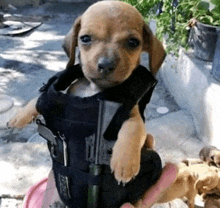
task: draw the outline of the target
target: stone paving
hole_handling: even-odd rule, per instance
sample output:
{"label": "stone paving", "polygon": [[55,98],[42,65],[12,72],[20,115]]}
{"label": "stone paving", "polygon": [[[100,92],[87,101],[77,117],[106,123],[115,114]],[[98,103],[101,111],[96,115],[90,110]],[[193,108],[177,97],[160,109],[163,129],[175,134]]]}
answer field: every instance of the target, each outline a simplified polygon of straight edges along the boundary
{"label": "stone paving", "polygon": [[[0,207],[22,208],[22,199],[30,186],[47,176],[51,166],[51,162],[46,145],[38,136],[35,124],[30,124],[26,128],[19,130],[18,129],[10,130],[6,129],[6,123],[18,109],[26,104],[29,100],[38,95],[38,90],[47,79],[58,71],[63,70],[67,62],[67,58],[61,46],[64,37],[70,28],[74,19],[88,7],[90,3],[80,2],[73,3],[47,3],[36,8],[30,7],[26,7],[18,8],[17,13],[29,16],[41,18],[43,22],[41,26],[30,33],[23,36],[7,37],[9,36],[0,36],[0,143]],[[147,120],[146,125],[149,133],[154,133],[156,140],[156,149],[162,158],[163,162],[170,161],[177,162],[186,157],[198,157],[198,153],[204,144],[197,137],[195,129],[191,115],[176,104],[172,97],[165,88],[159,73],[158,78],[159,81],[154,93],[152,99],[145,112]],[[173,207],[184,208],[188,206],[181,200],[177,200],[163,205],[154,205],[158,208],[164,208]],[[143,55],[142,63],[147,66],[147,55]]]}

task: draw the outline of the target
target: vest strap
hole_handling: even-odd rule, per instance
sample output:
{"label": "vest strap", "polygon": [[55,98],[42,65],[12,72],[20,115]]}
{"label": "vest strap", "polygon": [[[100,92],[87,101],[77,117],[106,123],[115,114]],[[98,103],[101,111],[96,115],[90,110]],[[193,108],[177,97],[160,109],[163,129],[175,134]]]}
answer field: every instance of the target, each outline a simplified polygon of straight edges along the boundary
{"label": "vest strap", "polygon": [[61,164],[55,161],[53,161],[53,170],[57,173],[61,175],[65,176],[69,178],[73,178],[75,182],[79,183],[83,185],[97,185],[101,184],[102,175],[96,176],[89,174],[91,173],[84,172],[73,167],[68,167],[64,166]]}

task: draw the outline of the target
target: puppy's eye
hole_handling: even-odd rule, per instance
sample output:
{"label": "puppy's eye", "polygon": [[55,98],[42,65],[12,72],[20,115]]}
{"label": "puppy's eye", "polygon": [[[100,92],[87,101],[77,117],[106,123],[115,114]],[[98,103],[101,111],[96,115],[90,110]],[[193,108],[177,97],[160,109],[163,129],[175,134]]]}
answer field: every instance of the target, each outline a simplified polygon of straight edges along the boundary
{"label": "puppy's eye", "polygon": [[92,39],[91,36],[87,35],[84,35],[80,37],[81,42],[85,44],[87,44],[91,43]]}
{"label": "puppy's eye", "polygon": [[127,43],[127,46],[132,49],[133,49],[137,48],[140,44],[140,41],[138,39],[134,38],[130,38]]}

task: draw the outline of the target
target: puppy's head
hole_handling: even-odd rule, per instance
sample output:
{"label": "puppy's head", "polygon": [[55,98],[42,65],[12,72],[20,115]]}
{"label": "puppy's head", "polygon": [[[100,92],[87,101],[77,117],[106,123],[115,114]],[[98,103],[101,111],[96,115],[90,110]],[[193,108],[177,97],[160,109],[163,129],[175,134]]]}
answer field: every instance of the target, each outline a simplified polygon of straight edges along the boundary
{"label": "puppy's head", "polygon": [[70,58],[67,67],[74,65],[75,59],[75,49],[78,44],[80,52],[80,60],[85,77],[97,85],[104,88],[118,84],[127,79],[139,64],[141,52],[146,50],[149,54],[150,60],[150,69],[153,74],[156,74],[164,59],[165,53],[161,43],[153,34],[149,28],[145,23],[140,13],[135,8],[128,4],[117,1],[104,1],[96,3],[89,7],[83,15],[76,20],[73,27],[66,37],[64,43],[65,50]]}
{"label": "puppy's head", "polygon": [[195,187],[198,191],[199,194],[201,194],[209,192],[209,191],[219,187],[220,183],[219,185],[220,178],[219,177],[219,170],[215,167],[205,166],[201,166],[203,170],[198,176],[198,178],[195,183]]}
{"label": "puppy's head", "polygon": [[220,165],[220,151],[218,150],[213,150],[211,155],[210,158],[213,163],[214,161],[214,163],[219,169]]}

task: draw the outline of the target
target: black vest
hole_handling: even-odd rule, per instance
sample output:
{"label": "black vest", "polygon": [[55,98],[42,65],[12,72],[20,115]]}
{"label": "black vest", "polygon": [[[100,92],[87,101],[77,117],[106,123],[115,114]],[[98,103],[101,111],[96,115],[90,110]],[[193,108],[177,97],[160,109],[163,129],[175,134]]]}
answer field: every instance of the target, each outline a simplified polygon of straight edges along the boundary
{"label": "black vest", "polygon": [[[102,163],[102,171],[101,176],[95,178],[90,176],[89,169],[90,162],[87,157],[88,153],[88,142],[97,136],[97,128],[100,108],[99,110],[100,100],[107,100],[113,102],[120,103],[120,107],[117,110],[110,123],[106,128],[104,135],[106,142],[115,141],[122,124],[129,116],[131,109],[138,103],[143,120],[144,118],[144,110],[146,105],[150,100],[156,81],[148,70],[142,66],[139,66],[128,79],[121,84],[106,90],[90,97],[83,98],[71,95],[65,94],[61,91],[65,90],[75,79],[84,77],[79,64],[75,66],[58,73],[49,80],[47,84],[40,89],[41,94],[37,103],[37,109],[44,117],[46,127],[50,129],[55,136],[57,145],[52,145],[49,141],[48,144],[53,162],[53,167],[57,189],[63,202],[70,207],[79,208],[87,208],[87,203],[88,185],[93,184],[99,184],[101,189],[99,200],[100,207],[111,208],[118,208],[125,202],[132,202],[140,198],[144,190],[148,189],[158,178],[161,170],[161,164],[159,156],[153,151],[142,150],[141,169],[137,177],[133,180],[124,186],[117,183],[108,165]],[[64,165],[64,144],[63,137],[65,137],[65,142],[67,146],[68,158],[68,166]],[[67,188],[67,182],[69,185],[69,194]]]}

